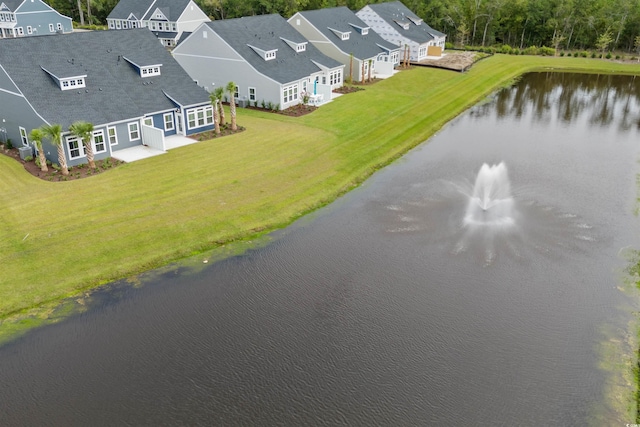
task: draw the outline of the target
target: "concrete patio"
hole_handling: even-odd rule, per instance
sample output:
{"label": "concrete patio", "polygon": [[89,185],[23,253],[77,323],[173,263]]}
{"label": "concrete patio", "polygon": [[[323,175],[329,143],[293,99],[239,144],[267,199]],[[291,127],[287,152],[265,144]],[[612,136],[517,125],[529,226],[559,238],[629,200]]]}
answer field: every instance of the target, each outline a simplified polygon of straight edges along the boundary
{"label": "concrete patio", "polygon": [[[167,153],[166,152],[143,145],[133,147],[112,152],[112,158],[128,163]],[[194,139],[181,135],[172,135],[165,138],[164,142],[166,150],[170,150],[199,142]]]}

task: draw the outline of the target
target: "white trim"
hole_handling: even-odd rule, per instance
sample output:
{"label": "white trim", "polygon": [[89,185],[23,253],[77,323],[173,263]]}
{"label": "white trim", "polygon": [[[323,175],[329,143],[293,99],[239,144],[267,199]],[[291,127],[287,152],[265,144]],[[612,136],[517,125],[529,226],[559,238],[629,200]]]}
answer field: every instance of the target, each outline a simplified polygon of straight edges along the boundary
{"label": "white trim", "polygon": [[[173,113],[174,112],[164,113],[163,116],[164,130],[167,131],[171,131],[175,130],[175,121]],[[171,127],[167,127],[167,118],[168,116],[171,120],[170,121]]]}
{"label": "white trim", "polygon": [[[108,144],[105,138],[104,129],[99,129],[101,130],[94,131],[93,134],[92,142],[93,146],[94,154],[100,154],[106,152]],[[97,150],[96,137],[101,135],[102,139],[102,144],[104,148],[103,150],[99,151]]]}
{"label": "white trim", "polygon": [[[192,108],[186,111],[186,118],[187,130],[198,129],[210,125],[214,124],[213,115],[213,105],[207,105],[202,107]],[[199,111],[203,113],[203,117],[204,123],[202,124],[198,124],[198,115]],[[194,113],[194,126],[191,126],[189,117],[190,113]],[[207,111],[211,112],[210,118],[210,122],[207,121],[208,116]]]}
{"label": "white trim", "polygon": [[23,146],[27,147],[31,146],[29,144],[28,135],[25,128],[21,126],[19,126],[19,132],[21,140]]}
{"label": "white trim", "polygon": [[[141,139],[141,134],[140,123],[137,121],[133,122],[129,122],[127,125],[129,136],[129,140],[132,141],[137,141]],[[132,124],[136,126],[136,131],[138,135],[137,138],[133,138],[132,135],[133,132],[131,128]]]}
{"label": "white trim", "polygon": [[[114,126],[108,126],[106,127],[107,131],[107,137],[109,147],[113,146],[118,145],[117,128]],[[113,136],[115,140],[114,144],[111,141],[111,137]],[[113,135],[110,135],[110,130],[113,130]]]}
{"label": "white trim", "polygon": [[[86,157],[86,153],[84,151],[84,145],[82,139],[77,136],[73,135],[64,136],[65,141],[65,145],[67,156],[69,160],[75,160],[84,157]],[[78,156],[72,156],[71,152],[72,150],[69,144],[70,142],[74,142],[77,144]]]}

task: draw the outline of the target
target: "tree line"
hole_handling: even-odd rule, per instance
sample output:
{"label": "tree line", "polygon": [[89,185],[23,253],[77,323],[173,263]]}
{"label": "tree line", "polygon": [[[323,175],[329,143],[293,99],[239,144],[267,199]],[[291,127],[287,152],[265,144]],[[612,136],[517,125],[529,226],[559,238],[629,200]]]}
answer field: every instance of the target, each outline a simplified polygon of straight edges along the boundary
{"label": "tree line", "polygon": [[[458,45],[484,46],[507,45],[521,49],[530,46],[544,46],[570,50],[583,50],[588,49],[632,51],[640,47],[640,1],[636,0],[403,0],[404,4],[434,28],[446,34],[448,42]],[[371,3],[380,3],[384,0],[194,0],[213,19],[227,19],[245,16],[277,13],[287,18],[298,11],[340,6],[346,6],[352,10],[357,10]],[[48,4],[79,22],[81,17],[89,23],[104,24],[108,15],[119,0],[45,0]]]}

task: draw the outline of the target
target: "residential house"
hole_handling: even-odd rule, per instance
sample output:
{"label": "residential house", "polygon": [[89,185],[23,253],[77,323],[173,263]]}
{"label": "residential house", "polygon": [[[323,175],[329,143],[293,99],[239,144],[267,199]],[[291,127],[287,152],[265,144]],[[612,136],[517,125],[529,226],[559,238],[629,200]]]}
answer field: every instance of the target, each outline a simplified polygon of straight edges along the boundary
{"label": "residential house", "polygon": [[208,91],[213,91],[217,87],[225,87],[231,80],[238,86],[235,95],[240,106],[250,103],[270,105],[283,109],[296,105],[309,99],[313,103],[330,101],[334,89],[342,86],[344,65],[325,55],[293,28],[280,15],[271,14],[208,22],[203,24],[173,50],[174,57],[197,83]]}
{"label": "residential house", "polygon": [[188,32],[192,31],[204,22],[210,21],[209,17],[203,12],[193,0],[120,0],[111,12],[107,18],[108,28],[117,30],[144,27],[149,28],[165,47],[173,47],[177,45],[183,32]]}
{"label": "residential house", "polygon": [[432,28],[403,4],[399,1],[371,4],[364,7],[355,14],[368,25],[384,39],[402,48],[409,47],[411,61],[419,61],[425,59],[429,56],[441,56],[445,46],[446,35]]}
{"label": "residential house", "polygon": [[[3,141],[10,137],[16,147],[30,147],[29,134],[31,130],[45,124],[59,124],[64,128],[63,145],[68,162],[71,166],[87,162],[82,142],[67,131],[73,122],[81,120],[94,123],[93,146],[96,160],[114,156],[120,150],[143,145],[164,151],[171,135],[189,135],[213,129],[213,111],[207,92],[199,88],[148,29],[132,29],[124,31],[102,31],[74,33],[52,37],[31,37],[8,39],[0,43],[0,115]],[[54,163],[58,163],[56,148],[48,143],[43,148],[47,158]]]}
{"label": "residential house", "polygon": [[288,21],[291,25],[323,53],[345,65],[345,75],[350,76],[353,81],[361,81],[371,77],[383,75],[389,76],[393,74],[393,69],[399,62],[400,47],[385,40],[375,32],[349,9],[345,6],[315,10],[297,12]]}
{"label": "residential house", "polygon": [[72,19],[59,13],[41,0],[0,0],[0,38],[7,38],[27,36],[48,35],[62,33],[68,33],[73,31],[72,23]]}

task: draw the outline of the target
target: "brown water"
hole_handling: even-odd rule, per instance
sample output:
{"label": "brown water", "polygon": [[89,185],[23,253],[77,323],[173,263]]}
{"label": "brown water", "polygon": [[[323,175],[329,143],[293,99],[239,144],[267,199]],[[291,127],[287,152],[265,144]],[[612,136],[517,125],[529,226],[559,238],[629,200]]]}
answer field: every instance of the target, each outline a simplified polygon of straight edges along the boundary
{"label": "brown water", "polygon": [[[141,288],[118,283],[94,295],[90,310],[62,323],[37,330],[0,349],[0,425],[386,425],[577,425],[628,422],[609,402],[608,384],[615,373],[601,369],[603,342],[625,338],[635,297],[619,290],[627,261],[619,254],[627,247],[638,247],[638,219],[633,215],[640,130],[640,78],[542,73],[527,75],[516,85],[462,115],[431,139],[338,201],[274,235],[271,244],[193,271],[185,267],[145,275]],[[510,226],[471,226],[464,221],[477,173],[483,163],[506,165],[512,202]]]}

